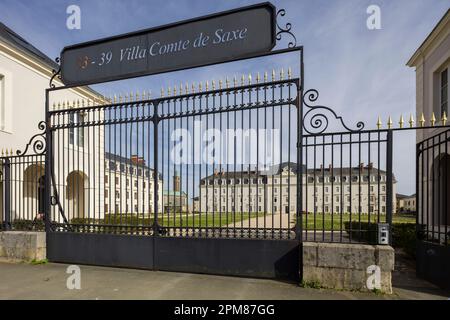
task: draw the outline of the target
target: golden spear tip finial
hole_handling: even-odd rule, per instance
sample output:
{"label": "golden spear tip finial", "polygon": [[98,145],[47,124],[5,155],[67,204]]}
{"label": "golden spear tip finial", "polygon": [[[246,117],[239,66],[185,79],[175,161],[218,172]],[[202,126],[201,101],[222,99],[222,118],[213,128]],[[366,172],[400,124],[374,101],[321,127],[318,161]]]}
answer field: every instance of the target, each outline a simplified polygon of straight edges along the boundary
{"label": "golden spear tip finial", "polygon": [[284,80],[284,70],[285,69],[281,68],[280,75],[280,80]]}
{"label": "golden spear tip finial", "polygon": [[292,79],[292,71],[290,66],[288,69],[288,78],[289,80]]}
{"label": "golden spear tip finial", "polygon": [[191,90],[192,93],[195,93],[195,89],[196,89],[195,83],[192,83]]}
{"label": "golden spear tip finial", "polygon": [[432,114],[431,121],[430,119],[431,126],[434,126],[436,121],[436,118],[434,112]]}
{"label": "golden spear tip finial", "polygon": [[391,117],[390,115],[387,123],[388,127],[388,129],[391,129],[393,124],[393,122]]}
{"label": "golden spear tip finial", "polygon": [[173,91],[173,95],[176,96],[177,94],[177,88],[178,87],[174,86]]}
{"label": "golden spear tip finial", "polygon": [[399,127],[402,128],[403,128],[404,123],[404,119],[402,114],[399,121]]}
{"label": "golden spear tip finial", "polygon": [[223,81],[221,78],[219,81],[219,89],[222,90],[223,88]]}
{"label": "golden spear tip finial", "polygon": [[441,122],[442,120],[442,125],[445,126],[448,119],[447,118],[446,112],[444,110],[442,116]]}
{"label": "golden spear tip finial", "polygon": [[420,121],[419,119],[420,125],[422,127],[424,127],[425,122],[425,118],[423,112],[421,115]]}
{"label": "golden spear tip finial", "polygon": [[237,79],[236,74],[233,79],[234,88],[235,87],[237,86]]}
{"label": "golden spear tip finial", "polygon": [[189,94],[189,86],[187,82],[186,82],[185,86],[185,90],[186,94]]}
{"label": "golden spear tip finial", "polygon": [[171,87],[169,86],[167,90],[167,96],[169,97],[171,94]]}
{"label": "golden spear tip finial", "polygon": [[250,86],[252,83],[252,75],[250,74],[248,76],[248,80]]}
{"label": "golden spear tip finial", "polygon": [[206,80],[205,87],[205,91],[209,91],[209,82],[210,81]]}
{"label": "golden spear tip finial", "polygon": [[160,96],[163,97],[164,97],[164,88],[162,87],[160,92]]}
{"label": "golden spear tip finial", "polygon": [[412,114],[411,113],[409,121],[410,127],[411,128],[413,128],[415,122]]}
{"label": "golden spear tip finial", "polygon": [[226,87],[228,90],[230,86],[230,82],[228,76],[226,78]]}
{"label": "golden spear tip finial", "polygon": [[268,80],[268,73],[266,70],[264,73],[264,82],[267,82]]}
{"label": "golden spear tip finial", "polygon": [[257,72],[256,79],[256,83],[259,83],[260,81],[260,74],[261,73]]}
{"label": "golden spear tip finial", "polygon": [[272,72],[272,81],[275,81],[276,73],[275,74],[275,69],[273,69]]}
{"label": "golden spear tip finial", "polygon": [[245,76],[246,75],[242,74],[241,81],[241,82],[242,87],[245,83]]}
{"label": "golden spear tip finial", "polygon": [[203,88],[202,90],[203,85],[202,87],[202,82],[199,82],[199,92],[202,92]]}
{"label": "golden spear tip finial", "polygon": [[382,125],[381,117],[378,117],[378,119],[377,124],[376,124],[378,129],[381,129]]}
{"label": "golden spear tip finial", "polygon": [[215,90],[216,88],[215,84],[215,80],[213,78],[212,83],[212,90]]}

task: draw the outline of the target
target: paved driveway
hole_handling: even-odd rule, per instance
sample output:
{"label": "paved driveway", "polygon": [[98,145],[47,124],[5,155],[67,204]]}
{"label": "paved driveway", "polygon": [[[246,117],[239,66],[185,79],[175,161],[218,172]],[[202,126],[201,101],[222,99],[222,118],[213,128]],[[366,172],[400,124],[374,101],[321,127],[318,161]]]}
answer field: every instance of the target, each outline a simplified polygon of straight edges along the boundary
{"label": "paved driveway", "polygon": [[67,265],[59,264],[32,265],[23,263],[17,264],[0,262],[0,299],[179,299],[183,300],[228,299],[244,300],[249,299],[275,300],[296,299],[314,300],[343,299],[447,299],[446,295],[432,287],[425,290],[415,291],[414,286],[407,288],[395,288],[396,294],[389,296],[351,292],[300,288],[298,285],[270,280],[252,279],[192,274],[163,272],[86,266],[81,266],[81,290],[68,290],[65,283],[70,275],[66,274]]}

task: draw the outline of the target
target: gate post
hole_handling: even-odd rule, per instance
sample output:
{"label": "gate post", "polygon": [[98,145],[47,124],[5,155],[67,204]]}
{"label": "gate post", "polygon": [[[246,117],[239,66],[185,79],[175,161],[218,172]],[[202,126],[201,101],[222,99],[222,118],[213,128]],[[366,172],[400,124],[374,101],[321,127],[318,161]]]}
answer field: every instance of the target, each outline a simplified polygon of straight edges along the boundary
{"label": "gate post", "polygon": [[153,236],[157,238],[159,231],[158,213],[159,209],[159,180],[158,151],[159,144],[158,143],[158,126],[159,122],[158,111],[159,101],[153,103],[154,110],[153,119],[154,144],[154,210],[155,210],[153,226]]}
{"label": "gate post", "polygon": [[392,226],[393,204],[393,166],[392,162],[393,158],[393,131],[388,129],[387,136],[387,157],[386,161],[387,179],[386,183],[387,183],[386,189],[387,193],[386,198],[387,201],[386,206],[386,221],[389,225],[389,244],[392,245]]}
{"label": "gate post", "polygon": [[50,128],[51,128],[49,112],[49,91],[47,88],[46,92],[45,103],[45,119],[46,129],[45,133],[46,141],[45,165],[44,174],[45,179],[44,194],[44,212],[45,230],[48,237],[48,233],[50,230],[50,219],[51,203],[50,199],[51,181],[51,167],[52,151],[51,132]]}
{"label": "gate post", "polygon": [[11,188],[11,181],[10,176],[11,178],[10,167],[10,159],[6,157],[3,165],[4,167],[3,173],[4,177],[3,182],[4,180],[4,207],[3,205],[4,213],[4,228],[6,231],[11,230],[11,202],[10,204],[11,196],[10,192]]}

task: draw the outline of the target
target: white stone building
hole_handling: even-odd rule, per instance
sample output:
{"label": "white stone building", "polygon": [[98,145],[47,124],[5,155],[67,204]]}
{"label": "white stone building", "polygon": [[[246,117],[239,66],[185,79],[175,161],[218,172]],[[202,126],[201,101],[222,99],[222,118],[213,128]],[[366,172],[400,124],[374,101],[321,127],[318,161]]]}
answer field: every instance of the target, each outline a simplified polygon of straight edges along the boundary
{"label": "white stone building", "polygon": [[[409,67],[415,68],[416,74],[416,111],[418,119],[423,114],[427,121],[425,125],[429,126],[434,114],[437,124],[442,124],[441,120],[444,115],[449,118],[449,100],[450,88],[448,83],[450,68],[450,8],[416,51],[407,63]],[[437,127],[433,129],[417,130],[417,144],[425,141],[423,146],[425,150],[420,159],[419,168],[419,176],[418,213],[419,223],[425,225],[436,234],[440,231],[442,237],[450,224],[450,188],[444,187],[450,184],[450,143],[448,143],[445,135],[439,134],[449,129]]]}
{"label": "white stone building", "polygon": [[[297,173],[295,164],[284,163],[279,166],[275,166],[273,170],[262,172],[251,171],[239,172],[218,172],[200,180],[199,207],[199,212],[252,212],[296,215]],[[354,213],[368,214],[379,213],[383,215],[387,212],[386,186],[387,180],[386,172],[373,167],[361,165],[362,167],[335,169],[332,175],[332,168],[324,168],[315,170],[309,170],[303,178],[303,211],[310,213]],[[394,178],[393,193],[393,208],[395,208],[395,188],[396,182]]]}
{"label": "white stone building", "polygon": [[[155,171],[151,168],[147,166],[143,158],[134,155],[130,159],[106,152],[105,157],[105,174],[104,179],[105,185],[104,210],[105,214],[116,215],[124,214],[128,215],[151,216],[154,212],[154,179]],[[163,181],[160,173],[158,176],[158,212],[162,213],[164,208],[163,197]]]}
{"label": "white stone building", "polygon": [[[0,219],[4,219],[5,189],[5,158],[19,150],[24,151],[31,138],[42,131],[38,128],[38,124],[45,119],[45,91],[49,86],[52,71],[58,69],[58,65],[38,49],[5,25],[0,22],[0,150],[4,151],[0,156],[0,170],[3,174],[0,180]],[[101,129],[96,130],[98,142],[94,155],[84,147],[89,144],[87,129],[67,129],[55,135],[55,181],[62,205],[66,210],[65,215],[71,217],[82,217],[94,207],[99,207],[103,199],[94,196],[94,190],[98,180],[94,184],[93,175],[90,176],[68,158],[62,163],[63,154],[76,153],[76,158],[83,159],[91,158],[94,163],[102,164],[104,153],[102,146],[103,133]],[[33,220],[42,214],[43,206],[44,156],[35,156],[31,144],[27,153],[31,155],[18,158],[11,158],[10,175],[13,185],[10,195],[11,219]],[[65,101],[98,100],[99,94],[88,87],[81,87],[55,92],[50,95],[50,105]],[[55,210],[51,219],[62,222],[60,214]],[[81,121],[82,113],[64,121]],[[54,83],[57,87],[63,85],[57,78]],[[98,166],[96,170],[103,171],[102,166]],[[103,214],[103,210],[97,214]]]}

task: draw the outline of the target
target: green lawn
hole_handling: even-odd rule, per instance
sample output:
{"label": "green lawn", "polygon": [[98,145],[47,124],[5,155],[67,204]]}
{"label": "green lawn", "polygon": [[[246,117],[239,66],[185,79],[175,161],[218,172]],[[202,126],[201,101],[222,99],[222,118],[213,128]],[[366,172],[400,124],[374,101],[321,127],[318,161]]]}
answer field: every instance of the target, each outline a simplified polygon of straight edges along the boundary
{"label": "green lawn", "polygon": [[[369,215],[361,215],[359,218],[358,214],[343,214],[341,220],[341,215],[337,214],[334,215],[330,214],[316,213],[316,215],[313,214],[303,215],[303,230],[315,230],[313,229],[329,231],[332,230],[340,230],[341,228],[345,228],[345,223],[350,221],[355,222],[360,222],[365,223],[369,222]],[[393,223],[410,223],[415,224],[416,220],[415,216],[407,215],[393,215]],[[370,215],[370,223],[378,223],[378,219],[377,215]],[[383,223],[386,222],[386,216],[382,215],[379,222]]]}
{"label": "green lawn", "polygon": [[264,214],[252,213],[220,213],[219,212],[206,214],[206,213],[192,215],[180,214],[172,215],[174,214],[160,216],[159,221],[160,224],[165,227],[210,227],[223,227],[231,224],[235,224],[238,228],[242,222],[246,223],[243,221],[260,216],[264,216]]}
{"label": "green lawn", "polygon": [[[217,213],[187,214],[183,213],[167,214],[159,214],[159,225],[166,227],[184,228],[211,227],[223,227],[234,224],[238,227],[243,223],[245,228],[247,219],[259,217],[263,219],[264,213],[221,213]],[[362,215],[358,218],[358,214],[343,214],[342,217],[338,214],[333,215],[329,214],[317,213],[315,214],[302,215],[304,230],[323,230],[327,231],[345,229],[345,223],[350,221],[350,217],[353,223],[361,221],[363,224],[369,221],[368,215]],[[84,224],[117,225],[140,226],[149,226],[153,225],[153,217],[145,217],[134,214],[119,214],[115,215],[111,214],[100,220],[74,219],[70,222],[74,224]],[[415,223],[415,217],[410,215],[393,215],[393,223]],[[378,223],[376,215],[370,215],[370,223]],[[380,216],[380,222],[385,222],[386,216]],[[270,219],[271,214],[266,214],[267,218]],[[291,219],[295,221],[295,217],[291,215]]]}

